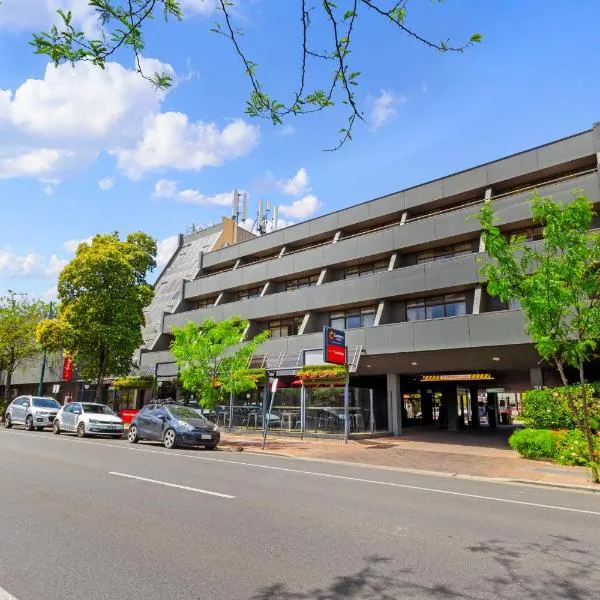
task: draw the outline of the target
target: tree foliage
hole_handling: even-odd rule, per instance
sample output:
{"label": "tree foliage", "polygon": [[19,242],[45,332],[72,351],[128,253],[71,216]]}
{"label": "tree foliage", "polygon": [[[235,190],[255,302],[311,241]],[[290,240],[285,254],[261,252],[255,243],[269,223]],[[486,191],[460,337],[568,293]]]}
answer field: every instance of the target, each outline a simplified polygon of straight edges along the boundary
{"label": "tree foliage", "polygon": [[5,394],[8,398],[13,374],[17,368],[22,367],[29,361],[41,352],[35,336],[36,327],[48,314],[48,305],[40,301],[31,300],[27,295],[8,290],[8,295],[0,297],[0,372],[4,370],[6,374],[5,389]]}
{"label": "tree foliage", "polygon": [[187,390],[198,394],[200,403],[208,409],[225,400],[226,395],[249,391],[257,387],[256,373],[247,368],[249,360],[256,350],[269,336],[268,330],[259,334],[249,341],[242,341],[249,323],[236,316],[219,322],[209,319],[200,324],[191,322],[184,326],[173,330],[174,339],[171,345],[171,351],[180,370],[179,374],[182,385]]}
{"label": "tree foliage", "polygon": [[600,236],[590,228],[594,214],[592,202],[581,193],[575,190],[571,203],[566,204],[535,194],[531,206],[532,219],[543,226],[543,242],[536,245],[527,245],[523,236],[506,237],[495,224],[492,204],[486,201],[477,216],[481,224],[486,251],[493,260],[483,264],[482,274],[488,281],[488,293],[505,301],[518,300],[526,318],[527,329],[541,357],[551,363],[559,373],[564,385],[569,386],[565,370],[569,366],[578,370],[580,386],[565,388],[567,404],[578,427],[586,438],[594,481],[599,483],[598,460],[591,428],[589,388],[585,384],[585,366],[594,356],[600,335]]}
{"label": "tree foliage", "polygon": [[145,280],[147,272],[155,267],[156,242],[144,233],[139,232],[128,235],[124,241],[120,240],[118,234],[96,235],[90,243],[79,244],[76,255],[60,274],[58,284],[59,310],[56,318],[43,321],[37,329],[38,340],[46,350],[64,350],[73,355],[79,372],[84,378],[97,380],[97,399],[101,400],[102,386],[105,374],[126,375],[130,372],[133,353],[142,344],[141,329],[144,322],[143,310],[152,300],[152,288]]}
{"label": "tree foliage", "polygon": [[[230,0],[216,0],[218,18],[211,31],[227,39],[238,57],[250,84],[250,95],[246,105],[246,113],[251,116],[266,118],[279,125],[287,116],[317,112],[341,102],[347,110],[347,124],[339,130],[340,139],[334,150],[352,138],[352,130],[357,119],[363,119],[355,93],[361,73],[352,67],[350,57],[358,20],[363,14],[370,13],[377,17],[382,27],[391,26],[395,32],[409,37],[431,49],[447,53],[460,53],[473,44],[481,41],[481,34],[475,33],[465,42],[454,46],[449,40],[436,41],[410,27],[407,10],[408,0],[385,2],[378,0],[345,0],[335,3],[331,0],[322,0],[311,5],[305,0],[294,0],[294,13],[300,25],[299,77],[297,85],[286,101],[275,97],[266,89],[258,75],[258,65],[246,54],[241,40],[243,33],[235,23],[234,1]],[[32,42],[36,53],[47,55],[54,64],[87,61],[103,69],[107,60],[120,50],[129,49],[134,55],[139,73],[159,88],[167,88],[173,83],[169,73],[144,74],[140,58],[145,45],[144,31],[149,21],[158,15],[167,21],[183,19],[183,10],[179,0],[88,0],[88,4],[96,11],[102,30],[101,36],[88,37],[73,25],[71,12],[59,10],[60,24],[49,31],[34,34]],[[315,71],[319,77],[324,72],[324,85],[311,85],[308,80]],[[327,48],[322,48],[315,32],[326,31]]]}

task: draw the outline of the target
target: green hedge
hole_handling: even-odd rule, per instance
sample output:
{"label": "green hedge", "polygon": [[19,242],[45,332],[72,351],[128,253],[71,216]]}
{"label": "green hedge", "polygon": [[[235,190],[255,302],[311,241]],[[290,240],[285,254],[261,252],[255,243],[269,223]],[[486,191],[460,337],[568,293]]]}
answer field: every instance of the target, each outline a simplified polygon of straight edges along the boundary
{"label": "green hedge", "polygon": [[[567,389],[577,398],[576,405],[580,409],[580,395],[581,386],[568,386],[570,387],[545,388],[538,390],[532,390],[523,394],[522,415],[525,427],[535,429],[576,429],[576,423],[567,401]],[[589,384],[587,388],[592,428],[596,430],[600,429],[600,393],[597,384]]]}
{"label": "green hedge", "polygon": [[521,455],[527,458],[541,458],[554,459],[557,452],[557,441],[558,433],[545,429],[522,429],[514,432],[509,439],[509,445]]}
{"label": "green hedge", "polygon": [[[545,429],[522,429],[514,432],[509,439],[510,446],[526,458],[555,460],[558,464],[588,466],[589,462],[586,439],[580,430],[564,430],[560,431]],[[595,448],[600,452],[600,436],[595,435]]]}

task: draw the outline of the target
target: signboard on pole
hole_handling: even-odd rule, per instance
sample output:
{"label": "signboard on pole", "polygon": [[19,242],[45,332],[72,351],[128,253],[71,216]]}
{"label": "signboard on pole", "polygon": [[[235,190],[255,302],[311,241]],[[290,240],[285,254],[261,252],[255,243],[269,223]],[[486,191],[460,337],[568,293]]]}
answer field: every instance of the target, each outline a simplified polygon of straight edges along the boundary
{"label": "signboard on pole", "polygon": [[59,393],[60,389],[60,385],[58,384],[53,384],[52,389],[52,394],[54,395]]}
{"label": "signboard on pole", "polygon": [[344,331],[325,326],[323,330],[323,362],[328,363],[344,365],[347,363],[346,350],[345,335]]}

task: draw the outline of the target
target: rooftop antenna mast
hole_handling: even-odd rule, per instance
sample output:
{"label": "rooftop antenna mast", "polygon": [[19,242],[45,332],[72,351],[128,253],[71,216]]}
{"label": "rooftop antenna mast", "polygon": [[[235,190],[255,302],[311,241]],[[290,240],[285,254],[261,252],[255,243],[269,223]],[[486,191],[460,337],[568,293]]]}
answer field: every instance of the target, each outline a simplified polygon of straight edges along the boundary
{"label": "rooftop antenna mast", "polygon": [[265,202],[261,199],[259,201],[257,219],[255,224],[258,235],[263,235],[278,229],[278,220],[279,208],[277,205],[273,208],[270,201]]}
{"label": "rooftop antenna mast", "polygon": [[[242,223],[247,220],[247,192],[240,192],[234,188],[232,202],[232,219],[234,222],[234,229],[233,244],[237,243],[239,221],[241,216]],[[240,199],[242,204],[241,211],[240,210]]]}

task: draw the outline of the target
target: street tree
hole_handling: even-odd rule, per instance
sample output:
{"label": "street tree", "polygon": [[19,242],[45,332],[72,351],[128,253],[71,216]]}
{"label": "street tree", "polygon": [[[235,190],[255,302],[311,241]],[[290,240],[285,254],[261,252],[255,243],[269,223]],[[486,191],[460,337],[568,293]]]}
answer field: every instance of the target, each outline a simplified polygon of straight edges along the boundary
{"label": "street tree", "polygon": [[[505,301],[518,300],[525,316],[527,329],[542,359],[549,362],[558,372],[566,390],[568,405],[578,428],[585,436],[593,482],[599,483],[599,460],[594,447],[594,436],[590,421],[590,386],[586,385],[585,368],[595,355],[600,335],[600,234],[589,230],[594,214],[592,202],[580,192],[575,191],[571,202],[566,204],[535,194],[531,204],[531,212],[534,222],[543,227],[543,241],[536,244],[527,244],[524,236],[505,236],[495,223],[493,205],[488,201],[481,207],[477,218],[481,224],[486,251],[492,260],[483,263],[482,274],[488,282],[488,293]],[[568,367],[576,369],[579,385],[569,386]]]}
{"label": "street tree", "polygon": [[142,344],[141,329],[144,322],[143,309],[151,302],[153,290],[146,280],[147,273],[156,266],[156,244],[153,238],[141,232],[131,234],[121,241],[118,234],[96,235],[90,243],[80,243],[75,256],[60,274],[58,284],[59,307],[56,318],[43,321],[37,328],[37,337],[45,350],[62,350],[72,355],[79,372],[85,379],[97,380],[96,400],[101,402],[103,385],[106,374],[127,375],[131,369],[134,352]]}
{"label": "street tree", "polygon": [[269,337],[269,331],[263,332],[249,340],[243,341],[249,323],[237,316],[218,322],[210,318],[201,323],[188,322],[185,326],[173,330],[174,339],[171,345],[171,351],[179,368],[180,381],[185,389],[198,395],[201,405],[206,408],[212,408],[225,399],[227,395],[247,392],[257,387],[255,374],[247,368],[249,360],[256,350]]}
{"label": "street tree", "polygon": [[[257,64],[246,52],[242,40],[243,32],[236,23],[236,7],[233,0],[207,0],[215,5],[218,17],[210,31],[224,37],[229,43],[249,81],[250,94],[246,104],[246,113],[251,116],[267,118],[275,124],[281,124],[287,116],[318,112],[340,103],[346,108],[347,122],[339,131],[340,139],[333,149],[337,149],[352,137],[352,130],[357,120],[363,119],[356,93],[361,74],[351,63],[350,57],[359,20],[364,21],[367,14],[373,15],[383,37],[389,31],[405,36],[433,50],[445,53],[460,53],[483,38],[479,33],[472,34],[468,40],[454,45],[448,39],[439,41],[411,27],[407,10],[408,0],[385,2],[378,0],[324,0],[311,4],[305,0],[286,0],[290,7],[290,17],[298,21],[298,79],[296,88],[282,91],[286,99],[273,95],[265,86]],[[168,73],[145,73],[142,68],[141,53],[145,46],[145,34],[149,21],[158,15],[167,21],[181,20],[184,14],[180,0],[87,0],[90,7],[97,12],[101,34],[89,37],[74,26],[71,12],[59,10],[60,24],[49,31],[34,34],[32,42],[36,53],[46,55],[55,64],[87,61],[103,69],[106,62],[123,50],[130,51],[134,56],[139,73],[159,88],[169,87],[173,81]]]}
{"label": "street tree", "polygon": [[49,308],[47,304],[38,300],[31,299],[28,295],[9,290],[8,295],[0,297],[0,371],[4,371],[6,375],[5,382],[5,395],[9,398],[13,374],[17,368],[23,367],[40,353],[40,347],[37,343],[35,333],[37,325],[47,316]]}

